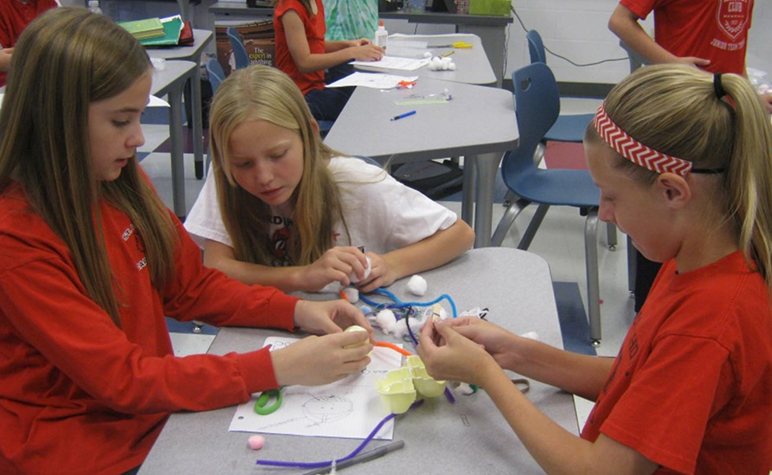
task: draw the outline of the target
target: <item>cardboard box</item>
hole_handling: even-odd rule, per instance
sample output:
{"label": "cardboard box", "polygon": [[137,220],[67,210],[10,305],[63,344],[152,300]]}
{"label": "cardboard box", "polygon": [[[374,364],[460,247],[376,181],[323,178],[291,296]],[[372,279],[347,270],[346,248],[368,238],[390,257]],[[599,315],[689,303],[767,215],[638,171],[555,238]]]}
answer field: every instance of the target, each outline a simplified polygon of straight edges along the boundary
{"label": "cardboard box", "polygon": [[[251,64],[261,64],[269,66],[275,66],[275,32],[273,26],[273,21],[269,19],[264,21],[247,23],[239,25],[230,25],[238,30],[242,37]],[[228,26],[215,26],[217,58],[227,77],[235,66],[235,61],[232,57],[232,47],[227,32]]]}

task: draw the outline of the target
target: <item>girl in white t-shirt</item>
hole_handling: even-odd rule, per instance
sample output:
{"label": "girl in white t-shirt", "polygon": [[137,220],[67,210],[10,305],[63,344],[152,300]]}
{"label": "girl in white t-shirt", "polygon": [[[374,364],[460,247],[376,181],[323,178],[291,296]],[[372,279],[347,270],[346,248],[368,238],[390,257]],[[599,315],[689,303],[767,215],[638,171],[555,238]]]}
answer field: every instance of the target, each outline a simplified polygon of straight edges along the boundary
{"label": "girl in white t-shirt", "polygon": [[[211,145],[213,164],[212,171],[184,226],[203,247],[205,264],[245,283],[275,286],[286,291],[318,291],[334,281],[346,286],[354,280],[364,292],[389,285],[398,279],[445,264],[472,246],[474,234],[470,227],[450,211],[419,193],[397,182],[380,169],[356,158],[334,156],[335,152],[322,143],[316,123],[310,113],[301,93],[289,77],[277,69],[257,65],[233,73],[218,89],[211,108]],[[366,277],[369,257],[371,270]]]}

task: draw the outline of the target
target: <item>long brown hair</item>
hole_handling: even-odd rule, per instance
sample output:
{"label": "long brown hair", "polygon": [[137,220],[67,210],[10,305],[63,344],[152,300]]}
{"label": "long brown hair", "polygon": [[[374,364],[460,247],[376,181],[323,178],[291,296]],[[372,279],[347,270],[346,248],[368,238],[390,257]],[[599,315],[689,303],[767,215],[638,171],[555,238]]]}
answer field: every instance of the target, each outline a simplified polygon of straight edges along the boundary
{"label": "long brown hair", "polygon": [[303,172],[300,183],[291,197],[294,224],[291,229],[286,251],[291,265],[307,265],[317,260],[327,250],[333,246],[333,231],[335,222],[341,222],[348,233],[342,210],[340,192],[327,166],[335,152],[323,143],[314,125],[314,120],[299,89],[287,75],[275,68],[257,65],[247,68],[235,71],[218,88],[211,106],[210,143],[219,204],[225,226],[231,237],[236,257],[239,261],[270,265],[274,259],[271,252],[272,246],[269,234],[270,207],[238,185],[233,178],[228,160],[230,135],[242,122],[254,120],[264,120],[297,133],[301,138],[303,146]]}
{"label": "long brown hair", "polygon": [[13,54],[3,106],[0,112],[0,193],[14,180],[21,184],[32,208],[69,247],[76,269],[88,295],[120,326],[119,303],[105,247],[98,203],[102,197],[127,214],[137,229],[144,245],[153,284],[158,287],[173,276],[173,255],[177,242],[177,235],[168,211],[140,171],[136,158],[130,160],[117,179],[110,182],[97,182],[93,171],[88,130],[89,103],[110,98],[124,91],[151,70],[149,59],[141,45],[125,30],[106,17],[94,14],[83,8],[60,7],[46,12],[31,23],[22,34]]}
{"label": "long brown hair", "polygon": [[[726,219],[732,223],[738,234],[738,245],[748,260],[754,260],[772,292],[772,128],[757,94],[746,78],[733,74],[721,74],[720,81],[728,98],[718,98],[713,77],[692,67],[680,65],[658,65],[642,68],[615,86],[605,100],[605,108],[610,118],[631,136],[657,151],[692,162],[695,168],[721,170],[721,196],[715,197]],[[615,166],[625,170],[642,183],[653,183],[658,175],[616,154]],[[602,141],[590,123],[585,140]]]}

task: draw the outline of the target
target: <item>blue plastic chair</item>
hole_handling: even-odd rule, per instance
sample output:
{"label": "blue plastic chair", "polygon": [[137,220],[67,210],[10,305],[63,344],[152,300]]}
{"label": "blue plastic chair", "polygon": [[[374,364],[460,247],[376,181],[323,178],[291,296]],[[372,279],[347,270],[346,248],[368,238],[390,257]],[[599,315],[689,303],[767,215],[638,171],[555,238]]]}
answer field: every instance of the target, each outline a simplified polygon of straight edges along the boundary
{"label": "blue plastic chair", "polygon": [[225,74],[223,68],[219,63],[216,58],[210,58],[205,65],[209,80],[211,84],[212,88],[212,92],[215,93],[217,89],[222,82],[225,78]]}
{"label": "blue plastic chair", "polygon": [[246,49],[244,45],[243,38],[236,28],[230,26],[226,31],[233,51],[236,67],[236,69],[240,69],[248,67],[250,63]]}
{"label": "blue plastic chair", "polygon": [[[513,72],[513,79],[516,114],[520,137],[518,148],[505,154],[502,164],[502,174],[504,182],[515,198],[507,208],[492,237],[492,244],[499,247],[517,217],[525,207],[533,203],[539,205],[517,248],[525,250],[529,247],[544,217],[550,206],[570,206],[578,208],[581,214],[587,216],[585,224],[585,244],[590,332],[593,345],[598,346],[601,338],[597,235],[600,192],[587,170],[541,169],[534,163],[533,156],[540,143],[558,118],[560,97],[554,75],[546,64],[537,62]],[[608,245],[613,249],[616,244],[616,228],[609,223],[607,230]]]}
{"label": "blue plastic chair", "polygon": [[[559,115],[555,123],[545,135],[543,140],[550,141],[582,143],[585,129],[593,118],[594,114],[578,114],[574,115]],[[528,43],[531,63],[539,62],[546,64],[546,51],[543,44],[542,38],[536,30],[529,30],[526,36]]]}

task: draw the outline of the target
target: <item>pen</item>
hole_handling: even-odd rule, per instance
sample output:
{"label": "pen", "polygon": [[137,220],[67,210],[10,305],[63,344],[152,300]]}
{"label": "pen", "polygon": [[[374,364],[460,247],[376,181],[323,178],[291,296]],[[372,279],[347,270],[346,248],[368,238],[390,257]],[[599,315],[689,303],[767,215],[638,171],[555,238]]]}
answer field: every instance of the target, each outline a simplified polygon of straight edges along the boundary
{"label": "pen", "polygon": [[411,111],[401,114],[390,119],[392,121],[398,120],[412,115],[416,114],[416,111],[414,110],[412,111]]}
{"label": "pen", "polygon": [[441,55],[440,58],[442,58],[447,57],[453,54],[454,54],[455,50],[452,50],[448,52]]}
{"label": "pen", "polygon": [[[340,469],[379,458],[389,453],[404,447],[404,441],[399,440],[358,455],[350,459],[335,464],[336,470]],[[328,466],[310,471],[303,474],[304,475],[320,475],[329,473],[332,466]]]}

